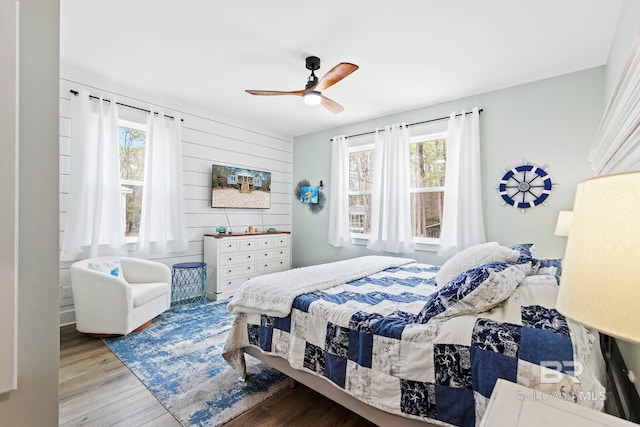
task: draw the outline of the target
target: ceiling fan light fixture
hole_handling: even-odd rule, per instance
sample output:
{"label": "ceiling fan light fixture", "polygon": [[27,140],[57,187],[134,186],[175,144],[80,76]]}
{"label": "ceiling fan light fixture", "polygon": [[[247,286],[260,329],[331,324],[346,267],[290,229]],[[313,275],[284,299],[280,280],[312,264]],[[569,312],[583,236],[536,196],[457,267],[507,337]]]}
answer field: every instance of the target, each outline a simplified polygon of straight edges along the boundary
{"label": "ceiling fan light fixture", "polygon": [[304,103],[308,105],[319,105],[321,102],[321,96],[320,92],[316,91],[312,91],[308,92],[303,95]]}

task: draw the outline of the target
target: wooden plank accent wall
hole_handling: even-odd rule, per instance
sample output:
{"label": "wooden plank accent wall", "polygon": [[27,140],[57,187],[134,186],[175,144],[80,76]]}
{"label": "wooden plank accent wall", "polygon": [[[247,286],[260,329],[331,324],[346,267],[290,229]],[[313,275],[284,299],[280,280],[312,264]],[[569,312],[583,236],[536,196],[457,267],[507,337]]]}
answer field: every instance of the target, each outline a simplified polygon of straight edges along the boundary
{"label": "wooden plank accent wall", "polygon": [[[184,204],[188,231],[189,249],[178,256],[165,256],[149,257],[170,266],[175,263],[203,261],[203,234],[214,233],[216,224],[228,224],[236,234],[243,231],[249,226],[272,227],[284,231],[291,231],[292,189],[292,162],[293,138],[273,131],[258,128],[214,115],[183,107],[177,108],[161,105],[167,114],[177,113],[184,119],[182,123]],[[272,172],[271,209],[227,209],[211,208],[211,167],[214,163]],[[70,90],[86,89],[95,94],[102,92],[107,95],[108,91],[61,78],[60,85],[60,245],[63,240],[68,201],[71,137]],[[69,272],[70,262],[60,262],[60,325],[73,323],[75,319]],[[117,94],[117,101],[142,108],[149,108],[153,103]],[[122,106],[119,111],[130,115],[132,110]],[[135,249],[132,243],[130,249]]]}

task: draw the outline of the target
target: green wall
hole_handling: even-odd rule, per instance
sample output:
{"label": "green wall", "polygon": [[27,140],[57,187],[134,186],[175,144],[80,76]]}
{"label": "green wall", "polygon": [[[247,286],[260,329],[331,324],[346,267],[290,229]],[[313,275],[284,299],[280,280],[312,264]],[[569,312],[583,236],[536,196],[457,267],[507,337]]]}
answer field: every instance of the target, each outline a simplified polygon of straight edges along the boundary
{"label": "green wall", "polygon": [[[341,134],[350,135],[370,131],[388,124],[399,122],[411,123],[449,115],[453,111],[469,110],[476,106],[484,109],[480,121],[481,133],[482,185],[486,236],[489,241],[494,240],[506,245],[524,242],[534,242],[540,257],[562,257],[567,239],[553,235],[559,210],[571,210],[577,183],[592,176],[586,159],[596,130],[604,109],[604,66],[417,109],[294,138],[293,184],[304,178],[315,184],[323,179],[327,200],[331,191],[330,172],[330,137]],[[293,206],[293,265],[297,267],[371,254],[363,245],[335,249],[327,243],[329,205],[319,214],[312,214],[307,207],[297,202]],[[548,207],[542,206],[524,212],[502,205],[496,187],[505,169],[518,165],[525,160],[538,166],[548,165],[547,169],[554,183],[559,184],[548,199]],[[423,262],[439,265],[444,261],[433,252],[419,251],[409,256]],[[415,133],[423,131],[416,126]]]}
{"label": "green wall", "polygon": [[609,100],[613,93],[625,64],[630,53],[635,39],[640,29],[640,3],[636,0],[626,0],[623,6],[609,54],[605,72],[605,102]]}
{"label": "green wall", "polygon": [[[623,68],[631,51],[634,42],[640,30],[640,2],[633,0],[626,0],[622,10],[615,36],[612,44],[606,68],[605,81],[605,99],[607,103],[614,91]],[[636,373],[636,378],[640,373],[640,345],[634,344],[620,340],[617,341],[628,369]],[[636,388],[640,394],[640,381],[636,380]]]}

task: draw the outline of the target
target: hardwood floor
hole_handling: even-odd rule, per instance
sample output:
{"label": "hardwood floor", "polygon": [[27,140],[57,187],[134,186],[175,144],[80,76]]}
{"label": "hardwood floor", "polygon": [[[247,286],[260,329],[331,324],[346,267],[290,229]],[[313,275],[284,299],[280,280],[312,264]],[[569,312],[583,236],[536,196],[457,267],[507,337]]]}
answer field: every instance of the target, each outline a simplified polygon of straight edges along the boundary
{"label": "hardwood floor", "polygon": [[[111,351],[100,339],[89,337],[76,331],[74,325],[61,327],[60,336],[60,404],[59,426],[64,427],[78,426],[177,427],[181,426],[164,407]],[[340,426],[347,427],[370,427],[375,425],[319,394],[299,384],[296,388],[287,388],[238,417],[227,423],[225,427],[253,426],[262,427],[301,426],[310,427]]]}
{"label": "hardwood floor", "polygon": [[59,426],[151,426],[172,427],[180,425],[148,390],[108,348],[100,339],[87,336],[76,331],[73,325],[60,328],[60,385]]}

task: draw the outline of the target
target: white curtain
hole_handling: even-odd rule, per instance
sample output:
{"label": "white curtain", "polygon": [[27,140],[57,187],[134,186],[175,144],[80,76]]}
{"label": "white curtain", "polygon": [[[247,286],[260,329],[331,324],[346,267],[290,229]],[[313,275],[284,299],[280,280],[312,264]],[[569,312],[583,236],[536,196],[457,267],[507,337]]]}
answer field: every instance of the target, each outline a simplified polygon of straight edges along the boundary
{"label": "white curtain", "polygon": [[333,138],[331,143],[332,153],[331,158],[330,195],[329,202],[330,206],[329,227],[328,243],[336,247],[345,246],[351,244],[351,235],[349,221],[349,198],[348,194],[349,186],[349,153],[348,140],[346,136],[342,135]]}
{"label": "white curtain", "polygon": [[68,201],[61,256],[61,260],[66,261],[106,255],[121,255],[127,253],[121,211],[121,198],[118,129],[118,118],[115,98],[110,96],[111,102],[103,101],[101,95],[98,100],[91,100],[87,91],[81,90],[78,96],[71,96],[71,152]]}
{"label": "white curtain", "polygon": [[414,252],[411,218],[409,165],[410,136],[408,127],[404,123],[385,126],[384,132],[376,131],[374,145],[374,164],[372,190],[371,230],[367,248],[372,250],[399,253]]}
{"label": "white curtain", "polygon": [[470,114],[464,111],[459,114],[451,113],[448,126],[448,139],[447,146],[445,188],[442,227],[438,255],[448,257],[466,248],[486,241],[483,222],[480,159],[479,108],[474,108]]}
{"label": "white curtain", "polygon": [[142,254],[163,254],[175,252],[182,252],[188,250],[188,243],[183,203],[181,132],[181,119],[177,116],[172,119],[166,117],[162,111],[148,114],[145,149],[145,174],[140,227],[136,251]]}
{"label": "white curtain", "polygon": [[633,48],[622,72],[619,81],[606,109],[592,146],[588,159],[596,176],[624,172],[640,170],[640,36],[636,36]]}

